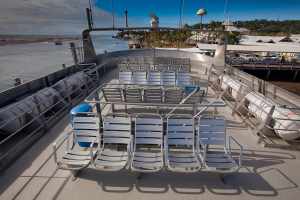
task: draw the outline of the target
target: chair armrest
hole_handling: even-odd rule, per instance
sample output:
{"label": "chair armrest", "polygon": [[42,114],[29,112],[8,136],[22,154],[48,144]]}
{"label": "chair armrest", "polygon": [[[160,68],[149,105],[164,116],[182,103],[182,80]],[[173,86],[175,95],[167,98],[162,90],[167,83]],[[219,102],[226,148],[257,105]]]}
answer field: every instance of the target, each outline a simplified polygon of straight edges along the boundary
{"label": "chair armrest", "polygon": [[69,138],[73,132],[74,131],[68,131],[70,132],[65,132],[57,138],[57,140],[52,144],[53,152],[54,159],[55,163],[58,163],[57,158],[57,151],[59,147],[63,144],[65,140]]}
{"label": "chair armrest", "polygon": [[[90,155],[91,163],[94,162],[94,157],[97,153],[97,151],[95,152],[93,152],[95,142],[97,141],[97,138],[91,143],[89,149],[90,147]],[[100,139],[98,142],[98,143],[97,147],[96,147],[98,151],[98,147],[100,144]]]}
{"label": "chair armrest", "polygon": [[233,141],[238,147],[239,145],[240,150],[239,157],[239,167],[241,167],[242,163],[243,148],[243,147],[234,137],[230,136],[229,137],[229,151],[231,155],[231,145]]}
{"label": "chair armrest", "polygon": [[168,146],[167,139],[167,135],[165,135],[164,138],[164,155],[165,153],[164,157],[165,161],[165,165],[169,166],[167,165],[169,165],[168,158]]}

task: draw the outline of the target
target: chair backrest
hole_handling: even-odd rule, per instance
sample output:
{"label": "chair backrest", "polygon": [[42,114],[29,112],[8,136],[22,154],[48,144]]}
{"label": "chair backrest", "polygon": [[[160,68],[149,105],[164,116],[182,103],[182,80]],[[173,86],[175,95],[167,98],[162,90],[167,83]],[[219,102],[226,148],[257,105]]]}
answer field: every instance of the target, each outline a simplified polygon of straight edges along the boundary
{"label": "chair backrest", "polygon": [[173,86],[176,85],[176,76],[175,72],[162,72],[162,84],[165,85],[169,85]]}
{"label": "chair backrest", "polygon": [[131,133],[131,119],[126,117],[114,117],[110,116],[108,117],[104,117],[103,122],[103,141],[104,145],[107,144],[124,144],[128,145],[130,143]]}
{"label": "chair backrest", "polygon": [[119,79],[120,83],[125,84],[132,84],[132,72],[124,71],[125,72],[121,71],[119,73]]}
{"label": "chair backrest", "polygon": [[148,75],[148,83],[151,85],[159,85],[163,84],[161,82],[161,72],[149,72]]}
{"label": "chair backrest", "polygon": [[85,117],[84,115],[78,116],[74,116],[72,119],[72,125],[73,131],[75,138],[75,143],[79,143],[80,146],[89,146],[90,143],[98,140],[100,132],[100,121],[99,117],[94,114],[91,113],[89,116],[88,113]]}
{"label": "chair backrest", "polygon": [[121,102],[123,101],[123,97],[121,96],[123,96],[122,89],[120,88],[102,88],[103,97],[104,97],[107,102]]}
{"label": "chair backrest", "polygon": [[175,118],[174,119],[173,116],[167,119],[167,141],[168,145],[184,146],[188,146],[193,148],[194,150],[194,137],[195,139],[194,132],[194,119],[192,118],[179,117]]}
{"label": "chair backrest", "polygon": [[182,86],[191,85],[191,77],[189,73],[185,72],[178,72],[177,74],[176,83],[178,86]]}
{"label": "chair backrest", "polygon": [[222,117],[216,117],[212,118],[206,117],[201,117],[199,120],[199,126],[198,135],[200,144],[209,145],[223,145],[223,147],[226,143],[226,122],[224,118]]}
{"label": "chair backrest", "polygon": [[162,88],[146,88],[148,89],[144,89],[144,102],[149,103],[162,103],[163,99],[163,93]]}
{"label": "chair backrest", "polygon": [[139,72],[133,72],[132,80],[133,84],[140,84],[144,85],[147,84],[147,72],[141,72],[137,71]]}
{"label": "chair backrest", "polygon": [[159,117],[153,118],[155,117],[137,117],[135,123],[135,146],[140,145],[157,145],[161,147],[162,147],[163,141],[163,122],[161,118]]}
{"label": "chair backrest", "polygon": [[[201,102],[204,96],[205,92],[204,90],[200,90],[196,92],[185,101],[185,104],[196,104]],[[190,95],[188,94],[184,95],[186,96]]]}
{"label": "chair backrest", "polygon": [[142,89],[138,88],[126,88],[125,91],[125,102],[132,103],[141,103],[142,101]]}
{"label": "chair backrest", "polygon": [[164,95],[164,102],[167,103],[175,104],[179,103],[182,99],[183,97],[183,93],[182,89],[178,88],[167,88],[166,90],[165,88]]}

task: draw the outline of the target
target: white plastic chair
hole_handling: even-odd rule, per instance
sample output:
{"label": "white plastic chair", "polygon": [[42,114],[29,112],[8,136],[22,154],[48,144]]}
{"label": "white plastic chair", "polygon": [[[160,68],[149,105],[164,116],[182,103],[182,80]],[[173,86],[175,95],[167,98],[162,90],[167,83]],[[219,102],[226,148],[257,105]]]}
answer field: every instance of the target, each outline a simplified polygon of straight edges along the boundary
{"label": "white plastic chair", "polygon": [[[90,152],[96,152],[97,148],[95,145],[98,145],[99,141],[100,133],[100,120],[98,116],[94,113],[86,113],[85,116],[77,116],[72,119],[73,130],[60,136],[53,144],[54,159],[56,164],[57,164],[58,168],[62,169],[71,170],[80,170],[89,166],[91,158]],[[57,151],[60,145],[59,144],[65,140],[67,138],[67,144],[65,153],[59,161],[57,155]],[[73,139],[71,145],[70,143],[71,135]]]}
{"label": "white plastic chair", "polygon": [[139,72],[133,72],[133,78],[132,76],[133,80],[132,79],[133,83],[134,84],[138,84],[143,85],[147,84],[147,72],[141,72],[137,71]]}
{"label": "white plastic chair", "polygon": [[195,149],[195,139],[194,120],[192,117],[178,116],[173,115],[173,116],[168,117],[167,122],[167,134],[165,137],[165,160],[167,167],[170,171],[179,172],[183,172],[187,173],[199,171],[201,168],[201,164],[198,159]]}
{"label": "white plastic chair", "polygon": [[103,122],[102,147],[100,145],[97,153],[95,157],[92,161],[93,166],[98,169],[106,171],[117,171],[121,170],[126,167],[128,163],[130,158],[132,137],[131,136],[131,118],[125,117],[119,117],[107,116],[109,117],[104,117]]}
{"label": "white plastic chair", "polygon": [[149,72],[148,75],[148,83],[151,85],[159,85],[163,84],[161,82],[161,72]]}
{"label": "white plastic chair", "polygon": [[159,116],[137,116],[135,123],[135,137],[132,157],[131,168],[133,171],[144,172],[156,172],[162,169],[164,165],[163,160],[163,119]]}
{"label": "white plastic chair", "polygon": [[[222,117],[208,117],[202,116],[204,117],[200,117],[199,122],[197,149],[199,157],[204,165],[203,170],[207,171],[220,172],[224,173],[229,172],[233,172],[238,171],[242,164],[242,154],[243,148],[234,138],[230,136],[227,144],[226,138],[226,120]],[[231,151],[232,153],[231,145],[233,141],[240,148],[240,152],[238,162],[233,159]]]}
{"label": "white plastic chair", "polygon": [[134,83],[132,81],[132,72],[128,71],[120,71],[119,74],[119,82],[122,84],[130,84]]}

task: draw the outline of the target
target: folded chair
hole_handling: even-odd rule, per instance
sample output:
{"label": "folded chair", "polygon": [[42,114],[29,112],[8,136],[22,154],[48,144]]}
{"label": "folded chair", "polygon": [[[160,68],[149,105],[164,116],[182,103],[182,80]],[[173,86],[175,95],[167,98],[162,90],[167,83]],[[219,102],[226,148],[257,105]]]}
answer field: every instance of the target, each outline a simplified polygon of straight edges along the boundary
{"label": "folded chair", "polygon": [[[204,166],[203,170],[207,171],[220,172],[224,173],[229,172],[233,172],[238,171],[241,166],[242,162],[242,154],[243,148],[234,138],[230,136],[227,144],[226,137],[226,120],[222,117],[201,117],[198,123],[199,123],[197,148],[198,154]],[[238,162],[233,159],[231,151],[231,146],[232,142],[236,143],[236,144],[240,149]]]}
{"label": "folded chair", "polygon": [[[79,116],[73,117],[72,122],[72,131],[64,134],[60,137],[53,143],[54,159],[58,167],[57,168],[77,171],[89,166],[91,158],[90,152],[96,152],[97,148],[98,147],[94,147],[99,144],[100,130],[100,120],[96,113],[86,113]],[[57,155],[57,150],[60,146],[59,144],[65,140],[67,138],[67,143],[66,150],[64,154],[60,160],[58,160]],[[72,144],[70,141],[72,137]]]}
{"label": "folded chair", "polygon": [[167,118],[167,134],[165,137],[165,146],[164,144],[165,152],[165,160],[167,167],[170,171],[179,172],[195,172],[200,170],[201,164],[198,159],[195,149],[195,139],[194,120],[192,117],[180,116],[176,116],[174,115]]}
{"label": "folded chair", "polygon": [[95,168],[107,171],[118,171],[126,167],[128,163],[130,158],[131,148],[131,118],[127,117],[118,117],[108,116],[103,118],[103,124],[102,145],[98,149],[98,150],[92,161],[93,166]]}
{"label": "folded chair", "polygon": [[162,169],[164,165],[163,160],[163,121],[161,117],[152,115],[153,116],[140,116],[136,117],[135,126],[135,137],[132,157],[131,168],[133,171],[144,172],[154,172],[158,171]]}

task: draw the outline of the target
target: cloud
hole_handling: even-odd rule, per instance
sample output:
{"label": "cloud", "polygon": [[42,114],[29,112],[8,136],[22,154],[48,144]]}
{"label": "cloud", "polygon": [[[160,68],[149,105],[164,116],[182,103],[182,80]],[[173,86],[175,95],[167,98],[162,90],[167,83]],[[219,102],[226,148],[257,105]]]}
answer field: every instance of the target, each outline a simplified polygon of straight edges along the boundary
{"label": "cloud", "polygon": [[[11,33],[16,34],[73,34],[80,33],[83,29],[87,27],[86,23],[85,8],[88,7],[88,0],[7,0],[1,0],[0,13],[0,34],[7,34]],[[94,18],[98,26],[106,26],[110,25],[111,18],[111,14],[97,7],[97,12],[94,13]]]}

